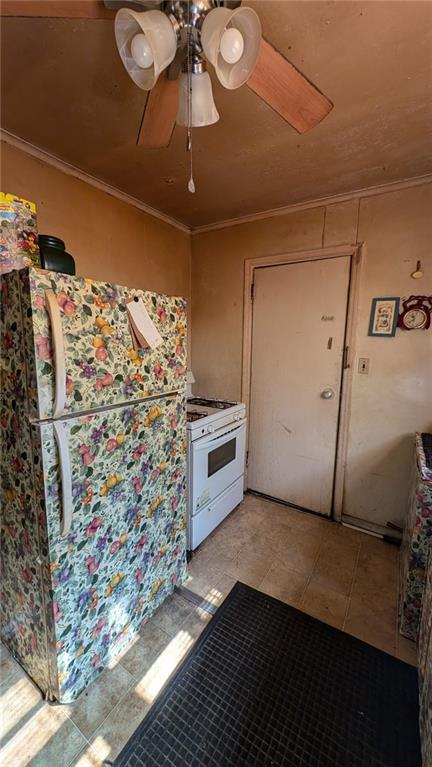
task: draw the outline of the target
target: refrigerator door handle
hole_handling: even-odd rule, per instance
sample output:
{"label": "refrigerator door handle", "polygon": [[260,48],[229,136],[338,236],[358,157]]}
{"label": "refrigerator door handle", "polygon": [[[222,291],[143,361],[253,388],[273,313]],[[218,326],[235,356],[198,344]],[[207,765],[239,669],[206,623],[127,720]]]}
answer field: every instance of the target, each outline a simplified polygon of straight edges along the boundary
{"label": "refrigerator door handle", "polygon": [[53,425],[55,440],[57,445],[59,456],[59,460],[62,488],[62,515],[60,525],[60,533],[62,537],[67,536],[70,532],[72,521],[72,482],[68,438],[63,421],[55,421]]}
{"label": "refrigerator door handle", "polygon": [[56,296],[52,289],[45,289],[45,295],[48,313],[50,318],[52,333],[52,341],[54,353],[55,367],[55,400],[54,404],[53,417],[56,418],[63,415],[66,399],[66,376],[63,334],[60,311]]}

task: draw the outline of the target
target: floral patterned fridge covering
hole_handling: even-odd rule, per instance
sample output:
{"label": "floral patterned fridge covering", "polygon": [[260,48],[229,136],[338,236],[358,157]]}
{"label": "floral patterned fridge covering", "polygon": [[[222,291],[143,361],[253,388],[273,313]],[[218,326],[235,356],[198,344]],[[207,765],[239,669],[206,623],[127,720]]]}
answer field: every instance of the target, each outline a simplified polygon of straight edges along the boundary
{"label": "floral patterned fridge covering", "polygon": [[413,474],[410,497],[401,551],[401,583],[399,607],[399,614],[400,632],[409,639],[417,640],[426,574],[426,568],[429,548],[432,543],[432,472],[427,468],[421,435],[416,433],[415,444]]}
{"label": "floral patterned fridge covering", "polygon": [[[64,341],[66,369],[66,398],[65,413],[74,413],[117,404],[170,391],[184,390],[186,367],[186,308],[184,299],[151,293],[87,279],[35,269],[21,270],[21,294],[25,327],[25,351],[27,359],[36,362],[30,372],[30,386],[29,416],[35,419],[49,418],[53,415],[55,388],[51,330],[45,295],[47,288],[55,291],[60,309]],[[133,347],[125,303],[134,298],[141,299],[165,342],[157,348],[136,351]]]}
{"label": "floral patterned fridge covering", "polygon": [[[167,595],[184,579],[186,569],[185,438],[185,302],[181,299],[139,292],[165,342],[159,349],[134,352],[122,304],[135,291],[31,269],[2,276],[2,481],[2,639],[48,697],[71,702],[129,641]],[[67,536],[61,537],[62,499],[61,477],[52,419],[53,365],[49,323],[44,304],[44,288],[54,288],[61,309],[66,348],[68,384],[67,419],[63,419],[71,465],[73,509],[71,530]],[[115,407],[85,413],[108,404]]]}

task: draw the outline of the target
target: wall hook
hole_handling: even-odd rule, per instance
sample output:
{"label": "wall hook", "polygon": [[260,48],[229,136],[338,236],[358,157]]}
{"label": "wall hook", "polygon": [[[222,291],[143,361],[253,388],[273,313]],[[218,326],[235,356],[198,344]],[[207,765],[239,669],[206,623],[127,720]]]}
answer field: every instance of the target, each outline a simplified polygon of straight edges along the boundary
{"label": "wall hook", "polygon": [[421,268],[421,262],[422,261],[418,260],[416,266],[416,270],[410,274],[413,279],[419,279],[423,276],[423,272]]}

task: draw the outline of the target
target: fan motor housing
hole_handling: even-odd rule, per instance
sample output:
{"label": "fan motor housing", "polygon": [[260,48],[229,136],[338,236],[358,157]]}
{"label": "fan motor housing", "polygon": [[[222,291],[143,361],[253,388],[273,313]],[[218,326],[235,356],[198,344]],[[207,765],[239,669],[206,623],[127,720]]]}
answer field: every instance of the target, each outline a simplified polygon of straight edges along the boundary
{"label": "fan motor housing", "polygon": [[215,0],[192,0],[192,3],[185,0],[168,0],[162,4],[161,8],[169,17],[175,29],[177,35],[179,47],[186,46],[189,39],[193,46],[194,53],[202,53],[201,38],[201,30],[204,19],[207,13],[223,4]]}

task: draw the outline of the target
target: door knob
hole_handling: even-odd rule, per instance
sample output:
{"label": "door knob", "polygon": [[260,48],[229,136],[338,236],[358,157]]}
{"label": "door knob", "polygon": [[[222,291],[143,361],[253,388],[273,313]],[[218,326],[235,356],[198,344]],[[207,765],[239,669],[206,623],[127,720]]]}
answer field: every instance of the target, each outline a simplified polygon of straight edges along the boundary
{"label": "door knob", "polygon": [[324,389],[321,393],[321,398],[326,400],[333,399],[335,395],[335,393],[333,389],[329,388],[330,389]]}

